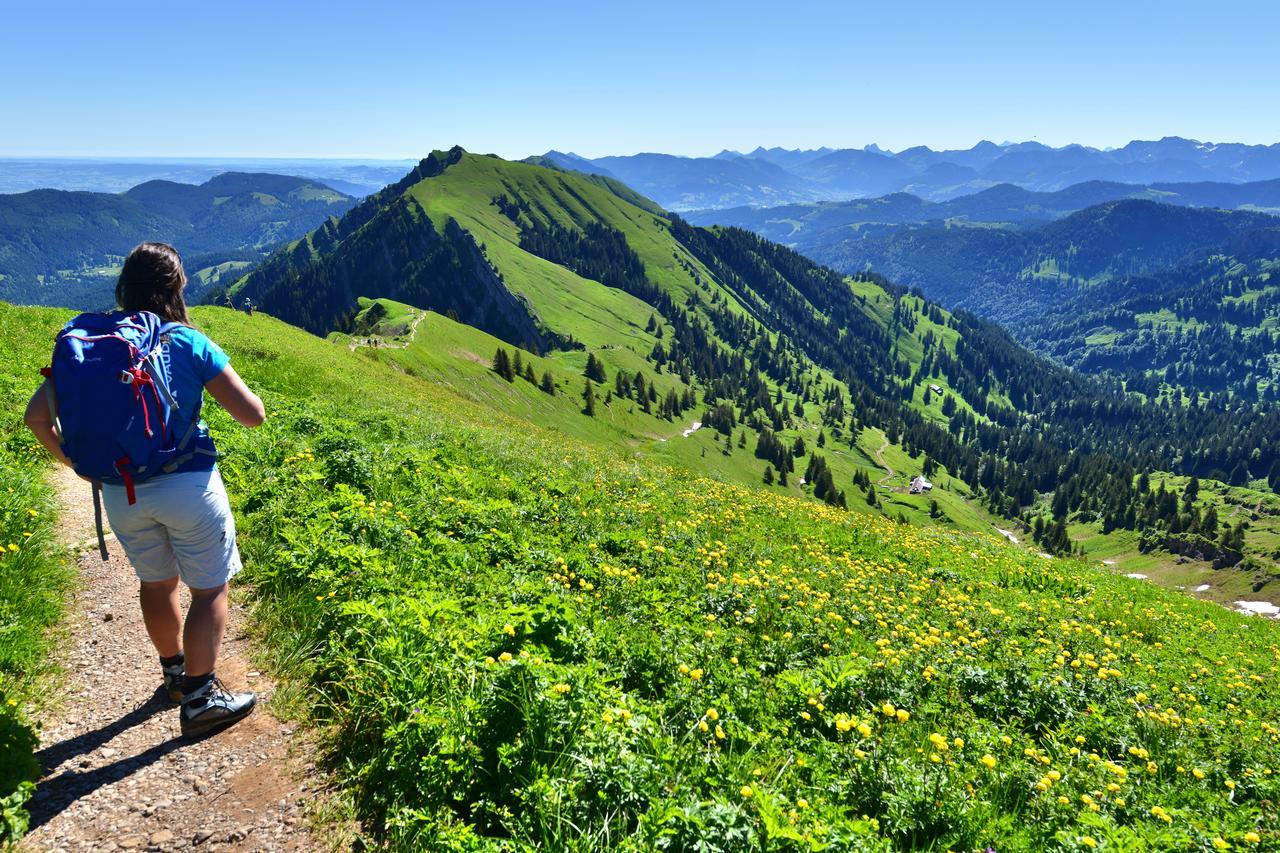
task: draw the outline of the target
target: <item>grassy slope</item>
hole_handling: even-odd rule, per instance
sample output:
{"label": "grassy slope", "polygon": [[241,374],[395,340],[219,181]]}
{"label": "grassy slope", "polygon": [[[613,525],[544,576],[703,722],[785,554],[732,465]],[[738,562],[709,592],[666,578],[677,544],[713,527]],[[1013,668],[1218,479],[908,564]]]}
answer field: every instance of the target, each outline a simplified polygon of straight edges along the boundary
{"label": "grassy slope", "polygon": [[[730,454],[724,454],[724,441],[709,429],[683,434],[701,414],[701,407],[687,413],[686,421],[672,422],[644,414],[630,399],[604,403],[608,383],[600,389],[596,418],[581,415],[585,351],[555,352],[544,358],[522,352],[522,359],[533,364],[538,378],[548,369],[556,379],[557,395],[551,398],[523,379],[508,384],[490,370],[494,351],[505,343],[482,332],[427,311],[413,342],[403,349],[387,347],[361,349],[363,355],[399,366],[414,375],[443,385],[461,396],[587,442],[625,447],[635,458],[652,457],[727,482],[749,485],[760,484],[767,463],[754,457],[754,438],[749,438],[746,449],[738,447],[735,433]],[[883,510],[916,523],[947,524],[966,530],[991,530],[991,518],[973,502],[968,487],[941,471],[934,479],[936,490],[929,495],[905,495],[910,477],[919,472],[924,457],[909,458],[898,445],[890,445],[881,455],[896,473],[880,490]],[[876,461],[876,452],[885,442],[879,430],[865,430],[854,449],[832,440],[825,449],[815,448],[821,425],[814,420],[797,422],[779,434],[789,445],[799,438],[825,457],[848,494],[850,510],[861,513],[878,513],[849,485],[856,471],[866,471],[874,482],[886,473]],[[669,389],[683,389],[678,377],[653,373],[653,365],[622,346],[597,352],[612,373],[622,365],[630,374],[641,369],[662,395]],[[416,310],[389,300],[375,300],[387,306],[387,316],[401,327],[407,312]],[[800,497],[806,493],[795,475],[786,487],[774,485],[773,491]],[[936,519],[929,518],[930,499],[937,501],[943,515]],[[832,381],[828,375],[817,373],[822,382]],[[805,459],[796,460],[801,474]]]}
{"label": "grassy slope", "polygon": [[[621,231],[644,263],[647,275],[682,302],[690,295],[722,294],[734,311],[743,309],[671,235],[666,219],[582,176],[466,153],[458,163],[407,191],[440,229],[452,217],[475,236],[509,287],[525,299],[543,324],[559,333],[571,335],[598,354],[611,377],[619,370],[654,377],[646,357],[658,340],[644,329],[653,309],[634,297],[583,277],[519,249],[519,229],[491,202],[496,195],[517,195],[534,203],[535,214],[569,226],[596,218]],[[584,424],[574,415],[581,388],[570,379],[580,375],[585,351],[551,352],[549,363],[538,361],[540,370],[548,366],[560,380],[565,399],[551,406],[526,394],[508,398],[523,417],[540,417],[580,438],[617,440],[632,447],[679,434],[666,422],[632,413],[629,406],[607,406],[608,426]],[[925,334],[932,334],[946,349],[955,350],[957,331],[930,319],[918,297],[903,297],[901,311],[911,315],[911,331],[893,325],[894,299],[873,282],[854,280],[849,284],[869,314],[894,335],[896,350],[915,369],[921,362]],[[663,458],[729,482],[757,483],[766,466],[752,457],[753,443],[726,456],[705,431],[652,449]],[[994,520],[961,489],[937,489],[928,499],[887,491],[883,511],[929,523],[929,500],[937,500],[943,522],[962,529],[991,531]],[[845,489],[851,510],[877,513],[849,485],[855,473],[865,469],[875,481],[883,474],[874,457],[880,440],[860,435],[855,446],[825,451],[838,487]],[[940,396],[924,401],[925,389],[936,383],[965,411],[973,412],[972,404],[954,391],[943,376],[922,377],[913,390],[912,405],[935,423],[945,423]],[[1088,536],[1090,550],[1122,551],[1125,562],[1139,559],[1132,537],[1119,533],[1102,537],[1096,531],[1080,528],[1072,532],[1079,538]],[[431,376],[484,375],[478,362],[440,373],[441,362],[429,353],[416,368]],[[907,459],[893,447],[885,450],[899,459],[890,486],[901,490],[924,461]],[[801,436],[812,449],[818,433],[817,423],[798,423],[783,433],[787,442]],[[988,402],[1009,407],[1009,401],[997,386],[988,392]],[[471,348],[481,359],[491,358],[495,342]],[[830,376],[812,368],[809,373],[819,387],[833,382]],[[801,494],[797,477],[782,491]],[[660,388],[673,387],[669,377],[657,377]],[[701,291],[693,276],[696,272],[706,289]],[[690,421],[702,415],[697,410],[688,414]],[[409,352],[387,358],[413,358]],[[1165,583],[1165,572],[1152,576]],[[1169,575],[1169,585],[1183,585]]]}
{"label": "grassy slope", "polygon": [[[325,755],[350,791],[368,830],[397,845],[496,850],[508,842],[559,849],[688,847],[694,839],[739,839],[742,849],[941,847],[1077,848],[1085,836],[1115,847],[1202,847],[1218,836],[1239,845],[1251,831],[1274,844],[1280,627],[1065,561],[1045,561],[985,539],[913,527],[690,475],[540,428],[381,363],[389,352],[335,346],[263,317],[202,308],[195,316],[266,400],[270,419],[260,433],[233,430],[225,414],[209,412],[242,528],[242,543],[267,643],[287,676],[316,690],[312,713],[326,728]],[[22,322],[54,327],[54,314],[23,312]]]}
{"label": "grassy slope", "polygon": [[29,721],[42,701],[42,677],[49,672],[48,651],[56,638],[49,630],[63,613],[63,595],[71,583],[70,571],[58,550],[53,523],[52,494],[42,478],[45,455],[20,421],[27,399],[39,383],[38,368],[48,363],[47,344],[67,316],[68,312],[4,307],[0,312],[0,468],[0,848],[12,834],[21,834],[26,818],[21,806],[30,794],[39,769],[31,754],[38,743]]}
{"label": "grassy slope", "polygon": [[[407,843],[501,833],[552,846],[598,847],[630,837],[641,846],[661,836],[743,829],[760,843],[785,846],[788,833],[874,847],[878,836],[900,844],[993,843],[1012,849],[1077,844],[1080,837],[1167,847],[1223,835],[1235,841],[1270,818],[1260,801],[1274,790],[1277,627],[1062,561],[1043,561],[992,543],[917,529],[651,467],[458,399],[434,386],[395,380],[362,349],[357,357],[263,320],[208,311],[200,316],[267,396],[274,415],[270,436],[230,435],[227,468],[245,515],[246,548],[276,642],[314,650],[317,662],[301,667],[335,702],[339,765],[369,815],[390,814],[389,834]],[[934,730],[965,740],[934,766],[916,751]],[[1004,717],[980,710],[982,703],[1026,691]],[[1104,760],[1126,769],[1122,795],[1110,795]],[[887,700],[910,711],[908,722],[889,721],[875,708]],[[1105,679],[1071,660],[1103,661],[1123,674]],[[871,737],[838,730],[844,718],[869,724]],[[848,805],[879,819],[879,831],[849,818]],[[1064,774],[1050,792],[1034,790],[1051,768]],[[780,595],[823,602],[812,614]],[[1170,826],[1148,812],[1157,804],[1176,815]],[[1170,708],[1205,723],[1169,723]],[[1159,703],[1159,722],[1132,702]],[[503,651],[517,655],[513,664],[484,663]],[[1129,748],[1150,750],[1155,774]],[[597,807],[594,790],[607,791],[608,810]],[[998,762],[991,772],[977,762],[986,753]],[[975,671],[997,683],[977,688]],[[1230,804],[1224,783],[1238,783]]]}
{"label": "grassy slope", "polygon": [[[669,222],[639,201],[581,175],[467,153],[437,177],[421,181],[406,191],[439,230],[452,218],[473,235],[509,288],[523,299],[544,326],[583,344],[605,364],[609,379],[601,398],[617,372],[642,373],[662,391],[684,388],[672,376],[657,374],[647,357],[659,339],[645,328],[654,310],[636,297],[587,279],[519,248],[519,229],[492,202],[499,195],[518,196],[532,202],[533,214],[569,228],[596,219],[620,231],[644,264],[647,277],[682,304],[693,295],[705,303],[714,295],[722,296],[732,312],[744,313],[741,303],[670,234]],[[733,483],[760,483],[767,465],[753,456],[754,437],[745,449],[738,448],[736,435],[729,455],[708,431],[685,438],[679,434],[703,414],[701,407],[689,412],[680,426],[634,412],[630,403],[604,407],[598,424],[585,423],[575,415],[582,391],[581,374],[588,352],[581,350],[556,351],[534,361],[539,370],[552,369],[564,398],[551,404],[529,393],[497,389],[483,368],[500,342],[480,334],[459,364],[449,365],[422,339],[405,351],[379,351],[373,357],[400,361],[419,374],[451,382],[483,378],[472,393],[496,404],[509,403],[517,413],[590,440],[621,440],[631,448],[677,438],[647,449],[668,460]],[[850,489],[854,474],[863,469],[877,480],[884,474],[873,458],[876,445],[848,447],[847,436],[842,448],[822,451],[832,468],[837,487],[846,491],[851,509],[877,513]],[[897,335],[900,352],[914,366],[921,362],[923,337],[929,330],[953,350],[957,332],[932,322],[922,311],[923,300],[908,296],[905,309],[916,315],[916,329]],[[967,490],[940,490],[931,497],[939,502],[942,521],[970,529],[991,529],[983,510],[966,502]],[[889,329],[893,312],[893,298],[873,283],[854,281],[854,291],[867,296],[867,310]],[[812,450],[820,430],[817,404],[810,404],[810,420],[791,424],[781,435],[789,443],[801,437]],[[916,521],[927,517],[929,500],[902,495],[891,511]],[[925,407],[922,394],[929,384],[949,385],[942,377],[928,377],[915,388],[917,407],[934,420],[943,420],[939,397]],[[806,375],[816,386],[839,385],[827,372],[810,367]],[[909,460],[901,453],[897,473],[916,474],[924,459]],[[798,475],[779,491],[803,495]],[[896,478],[893,488],[905,488],[908,476]],[[468,336],[467,330],[448,330],[445,336]],[[960,409],[972,410],[968,402],[955,394]],[[783,393],[789,404],[795,395]]]}

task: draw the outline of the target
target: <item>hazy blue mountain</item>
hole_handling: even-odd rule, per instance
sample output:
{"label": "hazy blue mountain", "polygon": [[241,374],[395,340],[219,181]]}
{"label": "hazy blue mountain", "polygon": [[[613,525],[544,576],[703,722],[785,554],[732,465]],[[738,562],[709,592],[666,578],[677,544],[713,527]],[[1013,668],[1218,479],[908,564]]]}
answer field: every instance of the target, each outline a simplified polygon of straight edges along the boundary
{"label": "hazy blue mountain", "polygon": [[343,215],[356,200],[320,183],[297,177],[268,174],[224,173],[198,185],[161,180],[148,181],[120,194],[45,189],[0,196],[0,299],[11,302],[85,308],[108,307],[122,257],[136,244],[149,239],[173,243],[183,253],[195,293],[226,273],[241,269],[264,256],[267,250],[304,234],[329,217]]}
{"label": "hazy blue mountain", "polygon": [[1006,182],[981,191],[936,203],[904,192],[870,199],[785,205],[766,208],[750,207],[689,212],[684,216],[693,223],[731,225],[751,230],[815,256],[825,256],[837,243],[899,228],[931,222],[955,221],[1013,227],[1042,224],[1098,204],[1127,198],[1144,199],[1183,206],[1280,213],[1280,179],[1243,184],[1213,182],[1156,184],[1144,186],[1113,182],[1089,181],[1052,192],[1031,191]]}
{"label": "hazy blue mountain", "polygon": [[[935,150],[919,145],[894,153],[873,145],[857,149],[809,149],[758,148],[747,153],[725,150],[713,157],[691,158],[654,154],[589,159],[548,152],[558,165],[586,172],[605,170],[671,209],[685,211],[701,207],[762,206],[794,201],[837,201],[906,191],[932,201],[945,201],[1005,182],[1043,193],[1095,181],[1143,185],[1202,182],[1241,183],[1280,179],[1280,144],[1268,146],[1202,142],[1174,137],[1153,141],[1135,141],[1113,151],[1072,144],[1056,148],[1034,141],[999,144],[984,140],[969,149]],[[751,171],[751,164],[773,166],[779,171],[763,173]]]}
{"label": "hazy blue mountain", "polygon": [[595,167],[602,168],[641,194],[654,200],[667,209],[684,210],[706,207],[723,207],[751,203],[782,203],[822,197],[809,181],[765,160],[746,158],[719,159],[711,158],[686,158],[663,154],[644,153],[630,156],[594,158],[591,162]]}
{"label": "hazy blue mountain", "polygon": [[118,193],[150,180],[164,180],[188,184],[200,184],[219,174],[230,172],[282,174],[309,178],[353,197],[363,197],[398,179],[412,165],[412,161],[379,161],[267,158],[158,158],[153,160],[132,158],[73,159],[69,158],[0,158],[0,194],[24,192],[36,189],[55,189]]}
{"label": "hazy blue mountain", "polygon": [[549,165],[590,174],[602,175],[606,177],[617,178],[609,170],[588,159],[571,152],[563,152],[551,150],[538,157],[526,158],[526,162],[530,162],[536,165]]}
{"label": "hazy blue mountain", "polygon": [[796,165],[794,171],[826,191],[829,196],[855,197],[880,195],[898,189],[917,172],[912,167],[891,156],[871,151],[855,149],[842,149]]}
{"label": "hazy blue mountain", "polygon": [[765,160],[786,169],[794,170],[798,167],[831,153],[836,150],[828,147],[823,147],[815,149],[785,149],[777,147],[767,149],[760,147],[744,155],[738,155],[734,152],[722,152],[716,157],[735,156],[742,156],[752,159]]}

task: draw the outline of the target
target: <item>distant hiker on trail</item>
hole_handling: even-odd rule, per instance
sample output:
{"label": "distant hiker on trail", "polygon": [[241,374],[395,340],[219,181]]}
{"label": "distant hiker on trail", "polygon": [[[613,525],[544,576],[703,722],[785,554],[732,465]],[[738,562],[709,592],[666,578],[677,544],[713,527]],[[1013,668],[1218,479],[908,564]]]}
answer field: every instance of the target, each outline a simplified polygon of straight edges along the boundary
{"label": "distant hiker on trail", "polygon": [[230,293],[226,293],[224,297],[225,307],[229,309],[234,310],[234,304]]}
{"label": "distant hiker on trail", "polygon": [[[45,381],[29,400],[24,421],[51,454],[92,484],[100,552],[107,559],[99,502],[104,503],[111,527],[140,580],[140,601],[145,627],[160,657],[163,688],[171,700],[180,702],[180,729],[186,737],[206,734],[245,718],[256,705],[255,693],[230,693],[214,674],[227,620],[228,580],[241,569],[234,522],[210,437],[200,415],[204,389],[242,426],[257,427],[266,418],[262,403],[231,367],[226,353],[189,322],[182,291],[187,281],[178,252],[166,244],[144,243],[133,250],[125,261],[115,291],[120,310],[110,314],[84,314],[72,320],[57,337]],[[183,626],[179,604],[179,580],[191,589],[191,605]]]}
{"label": "distant hiker on trail", "polygon": [[246,297],[243,303],[245,313],[249,316],[253,316],[253,304],[250,298]]}

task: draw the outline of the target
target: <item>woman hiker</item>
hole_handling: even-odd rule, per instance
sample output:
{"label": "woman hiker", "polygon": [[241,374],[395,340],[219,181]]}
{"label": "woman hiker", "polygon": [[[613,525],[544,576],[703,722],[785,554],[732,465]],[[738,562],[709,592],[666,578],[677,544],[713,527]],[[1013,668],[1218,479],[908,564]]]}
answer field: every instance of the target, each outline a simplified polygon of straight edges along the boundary
{"label": "woman hiker", "polygon": [[[254,710],[256,695],[228,691],[214,674],[227,619],[228,580],[242,568],[232,515],[205,424],[198,417],[204,389],[238,422],[252,429],[265,419],[263,404],[231,367],[226,353],[190,323],[182,291],[187,281],[179,255],[170,245],[144,242],[126,258],[114,294],[121,312],[97,320],[127,324],[136,312],[150,312],[171,325],[158,337],[158,357],[146,360],[147,368],[165,373],[152,384],[149,376],[138,374],[140,396],[163,382],[172,405],[168,423],[189,424],[194,452],[184,454],[174,469],[134,483],[101,483],[102,499],[111,528],[139,578],[141,608],[145,627],[160,658],[163,686],[170,699],[181,703],[180,724],[184,736],[199,736],[235,723]],[[47,378],[29,401],[24,422],[59,463],[75,467],[62,448],[56,411],[73,407],[74,401],[56,399],[53,380]],[[191,590],[191,605],[183,624],[179,603],[179,580]]]}

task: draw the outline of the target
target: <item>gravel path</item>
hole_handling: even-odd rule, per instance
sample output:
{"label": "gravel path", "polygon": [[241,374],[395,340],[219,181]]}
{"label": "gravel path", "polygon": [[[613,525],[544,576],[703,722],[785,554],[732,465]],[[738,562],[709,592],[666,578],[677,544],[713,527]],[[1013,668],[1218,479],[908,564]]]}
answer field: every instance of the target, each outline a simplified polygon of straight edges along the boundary
{"label": "gravel path", "polygon": [[880,447],[874,453],[875,460],[883,467],[886,472],[885,476],[876,481],[876,485],[880,485],[884,486],[895,474],[894,470],[887,464],[883,457],[883,452],[891,445],[887,438],[886,438]]}
{"label": "gravel path", "polygon": [[312,766],[292,748],[293,728],[270,716],[271,681],[248,664],[249,641],[244,632],[245,614],[234,605],[218,673],[233,690],[247,686],[259,692],[260,704],[250,719],[204,740],[190,741],[180,738],[177,710],[159,691],[159,666],[140,619],[135,576],[115,542],[109,540],[111,561],[103,563],[97,553],[89,486],[59,466],[60,540],[76,550],[81,583],[69,608],[68,643],[62,654],[66,674],[60,695],[43,721],[40,757],[45,774],[31,803],[32,827],[20,850],[308,850],[322,846],[309,833],[304,810],[319,781],[307,778]]}

